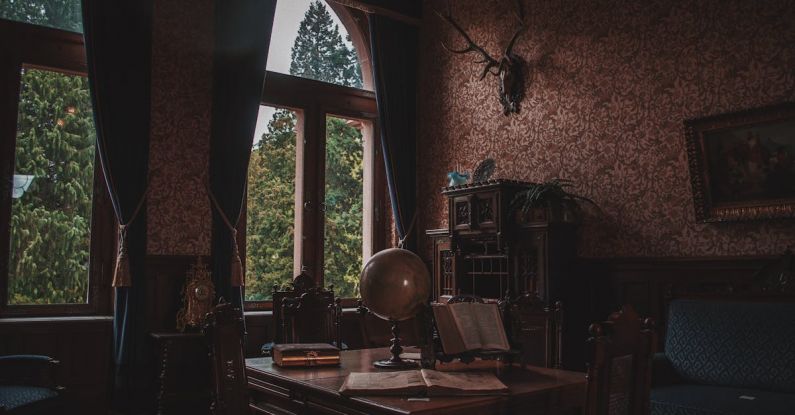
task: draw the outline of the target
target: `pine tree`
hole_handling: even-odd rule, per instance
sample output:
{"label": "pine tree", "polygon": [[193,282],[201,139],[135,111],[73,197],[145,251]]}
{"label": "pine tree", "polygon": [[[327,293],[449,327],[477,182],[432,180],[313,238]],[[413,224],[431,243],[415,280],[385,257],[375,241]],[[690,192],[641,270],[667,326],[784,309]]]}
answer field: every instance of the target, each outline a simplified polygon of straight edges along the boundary
{"label": "pine tree", "polygon": [[333,21],[329,12],[323,3],[316,0],[311,3],[309,8],[300,24],[297,36],[291,51],[291,57],[290,74],[303,77],[346,86],[361,87],[361,75],[355,50],[349,49],[342,39],[338,27]]}
{"label": "pine tree", "polygon": [[30,186],[21,197],[12,201],[10,258],[9,265],[9,301],[14,304],[35,303],[80,303],[86,301],[88,272],[95,136],[87,78],[28,68],[22,74],[16,142],[15,173],[35,176]]}

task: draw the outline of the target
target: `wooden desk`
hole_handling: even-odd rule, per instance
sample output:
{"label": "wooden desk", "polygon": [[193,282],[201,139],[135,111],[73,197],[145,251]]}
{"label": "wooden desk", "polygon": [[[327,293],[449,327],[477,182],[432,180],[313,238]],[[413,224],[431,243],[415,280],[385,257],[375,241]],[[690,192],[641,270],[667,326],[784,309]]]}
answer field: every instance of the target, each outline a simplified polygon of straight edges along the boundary
{"label": "wooden desk", "polygon": [[480,414],[546,414],[577,413],[583,405],[585,394],[585,373],[543,368],[498,367],[496,362],[489,362],[496,374],[510,389],[509,396],[434,397],[426,401],[410,401],[405,397],[345,397],[337,393],[349,372],[376,371],[371,362],[389,355],[388,348],[347,351],[340,352],[342,364],[338,367],[312,368],[282,368],[272,364],[271,358],[255,358],[246,360],[246,365],[252,412],[256,414],[358,414],[435,414],[475,415]]}

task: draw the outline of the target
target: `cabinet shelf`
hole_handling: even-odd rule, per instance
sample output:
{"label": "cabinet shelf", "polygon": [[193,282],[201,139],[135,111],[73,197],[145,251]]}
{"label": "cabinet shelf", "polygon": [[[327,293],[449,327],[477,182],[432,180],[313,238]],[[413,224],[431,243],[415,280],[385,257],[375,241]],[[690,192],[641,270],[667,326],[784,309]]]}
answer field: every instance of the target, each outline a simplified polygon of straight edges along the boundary
{"label": "cabinet shelf", "polygon": [[470,271],[465,273],[466,275],[477,276],[507,276],[510,274],[507,272],[478,272]]}

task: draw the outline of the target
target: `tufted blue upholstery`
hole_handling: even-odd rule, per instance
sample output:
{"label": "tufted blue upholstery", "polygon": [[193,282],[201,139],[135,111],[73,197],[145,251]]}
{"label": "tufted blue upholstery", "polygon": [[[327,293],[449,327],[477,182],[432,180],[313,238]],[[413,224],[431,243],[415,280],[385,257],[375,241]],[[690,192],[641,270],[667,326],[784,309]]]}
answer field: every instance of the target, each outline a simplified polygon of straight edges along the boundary
{"label": "tufted blue upholstery", "polygon": [[27,405],[31,405],[40,402],[56,398],[58,396],[57,392],[49,388],[29,386],[12,386],[0,386],[0,406],[8,411],[16,410],[20,410]]}
{"label": "tufted blue upholstery", "polygon": [[665,354],[673,368],[683,381],[689,383],[753,389],[778,392],[795,393],[795,303],[718,302],[714,301],[676,300],[671,303],[665,346]]}

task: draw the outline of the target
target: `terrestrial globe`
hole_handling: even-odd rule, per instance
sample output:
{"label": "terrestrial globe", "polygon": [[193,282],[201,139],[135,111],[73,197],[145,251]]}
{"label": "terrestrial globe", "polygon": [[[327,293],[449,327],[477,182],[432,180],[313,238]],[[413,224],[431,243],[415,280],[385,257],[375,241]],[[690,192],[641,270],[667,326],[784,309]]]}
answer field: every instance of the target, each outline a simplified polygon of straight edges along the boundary
{"label": "terrestrial globe", "polygon": [[412,360],[403,359],[399,356],[402,351],[398,322],[412,318],[420,312],[427,303],[430,292],[430,279],[428,271],[423,262],[417,255],[410,251],[398,248],[392,248],[378,252],[367,261],[363,269],[360,279],[360,292],[362,300],[368,311],[377,316],[390,322],[392,330],[392,337],[390,350],[391,358],[375,361],[374,365],[379,368],[394,369],[407,369],[417,367],[418,363]]}
{"label": "terrestrial globe", "polygon": [[366,263],[363,269],[360,280],[360,292],[363,303],[372,313],[383,319],[391,321],[401,321],[409,319],[415,316],[427,302],[430,292],[430,279],[428,271],[422,260],[415,254],[408,250],[397,248],[391,248],[379,252],[372,256]]}

